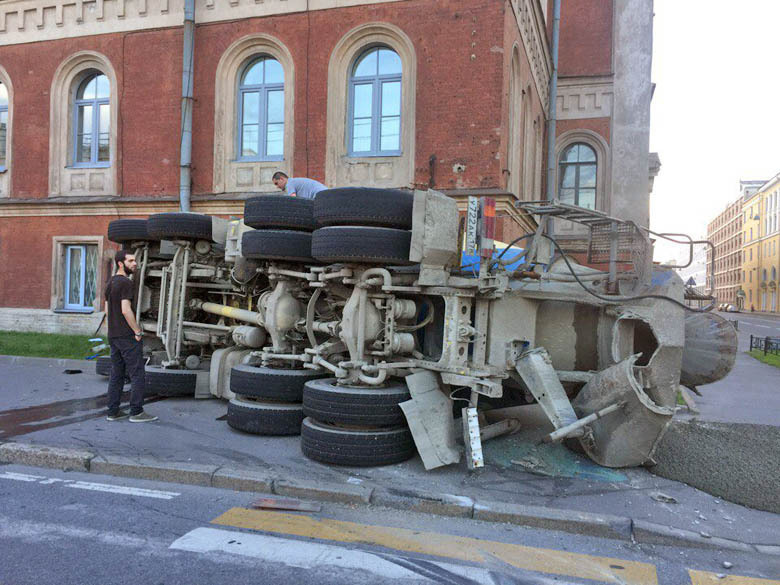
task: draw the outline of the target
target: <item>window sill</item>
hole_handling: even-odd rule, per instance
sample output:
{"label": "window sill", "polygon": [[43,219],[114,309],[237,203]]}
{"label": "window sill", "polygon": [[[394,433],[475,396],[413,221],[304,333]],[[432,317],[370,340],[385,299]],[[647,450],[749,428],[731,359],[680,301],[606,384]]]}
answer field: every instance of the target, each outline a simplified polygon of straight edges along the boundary
{"label": "window sill", "polygon": [[285,161],[283,157],[275,157],[273,158],[265,158],[261,159],[249,158],[240,158],[234,159],[229,162],[233,163],[237,163],[241,164],[250,163],[260,163],[281,162]]}
{"label": "window sill", "polygon": [[64,168],[69,169],[106,169],[111,167],[111,162],[107,163],[83,163],[68,165]]}
{"label": "window sill", "polygon": [[57,308],[52,311],[57,314],[66,314],[70,313],[77,314],[90,314],[95,313],[95,309],[93,308],[75,309],[77,308]]}
{"label": "window sill", "polygon": [[403,156],[403,153],[399,152],[394,152],[392,153],[369,154],[355,153],[348,153],[346,158],[355,159],[380,158],[398,158]]}

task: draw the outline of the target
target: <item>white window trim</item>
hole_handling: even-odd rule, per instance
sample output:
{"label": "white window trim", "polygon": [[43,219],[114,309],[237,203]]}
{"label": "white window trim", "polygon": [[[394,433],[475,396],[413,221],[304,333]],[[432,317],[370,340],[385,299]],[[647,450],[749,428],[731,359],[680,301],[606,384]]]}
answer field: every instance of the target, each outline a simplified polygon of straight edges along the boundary
{"label": "white window trim", "polygon": [[[555,153],[554,182],[556,199],[558,195],[560,156],[564,149],[574,143],[582,142],[594,149],[597,158],[596,195],[595,209],[599,211],[610,213],[611,207],[611,189],[610,185],[611,169],[611,160],[610,149],[604,138],[591,130],[583,129],[573,129],[563,133],[556,138]],[[562,237],[584,238],[587,234],[587,227],[568,221],[556,220],[554,230]]]}
{"label": "white window trim", "polygon": [[96,278],[97,279],[96,294],[92,307],[92,311],[102,311],[103,301],[102,294],[104,279],[104,272],[106,263],[104,257],[104,236],[89,236],[77,235],[75,236],[54,236],[52,240],[51,293],[51,302],[50,307],[52,311],[81,313],[90,312],[89,309],[85,310],[66,308],[65,303],[65,295],[66,269],[67,265],[65,252],[68,246],[75,245],[96,245],[98,262]]}
{"label": "white window trim", "polygon": [[2,66],[0,66],[0,82],[6,86],[8,97],[8,118],[6,138],[6,161],[5,166],[0,169],[0,198],[10,197],[11,194],[12,158],[14,106],[14,89],[10,77]]}
{"label": "white window trim", "polygon": [[[49,197],[66,196],[98,196],[115,195],[117,191],[118,107],[118,86],[116,74],[108,58],[101,54],[91,51],[80,51],[70,56],[60,64],[54,75],[50,99],[49,168]],[[107,76],[110,84],[110,108],[111,112],[109,149],[110,153],[109,164],[95,167],[74,166],[74,142],[73,113],[76,88],[86,73],[92,70],[98,71]]]}
{"label": "white window trim", "polygon": [[[264,34],[254,34],[240,38],[228,47],[220,59],[216,72],[215,103],[213,189],[214,193],[265,191],[278,191],[271,181],[274,171],[280,170],[293,177],[295,72],[292,55],[285,45],[274,37]],[[250,60],[264,55],[274,58],[281,64],[284,71],[284,155],[282,160],[240,160],[238,149],[238,98],[239,76]]]}
{"label": "white window trim", "polygon": [[[326,180],[328,184],[343,186],[409,187],[414,182],[417,57],[413,43],[401,29],[391,24],[374,22],[361,25],[351,30],[337,43],[332,52],[328,69],[327,141],[326,154]],[[349,82],[355,60],[362,52],[374,45],[384,45],[395,51],[401,59],[402,66],[401,137],[401,155],[379,156],[349,156],[347,140],[348,108]]]}

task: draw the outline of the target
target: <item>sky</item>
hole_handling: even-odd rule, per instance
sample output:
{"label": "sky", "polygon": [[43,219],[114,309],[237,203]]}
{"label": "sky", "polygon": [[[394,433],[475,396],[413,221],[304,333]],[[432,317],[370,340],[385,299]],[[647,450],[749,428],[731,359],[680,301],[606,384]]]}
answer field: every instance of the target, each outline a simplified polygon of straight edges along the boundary
{"label": "sky", "polygon": [[[655,0],[652,80],[656,85],[651,108],[651,128],[650,149],[659,154],[662,166],[650,196],[651,230],[664,232],[683,232],[695,237],[706,237],[706,226],[727,204],[739,197],[739,179],[769,179],[780,171],[780,0]],[[682,256],[679,247],[656,244],[655,260],[663,261]]]}

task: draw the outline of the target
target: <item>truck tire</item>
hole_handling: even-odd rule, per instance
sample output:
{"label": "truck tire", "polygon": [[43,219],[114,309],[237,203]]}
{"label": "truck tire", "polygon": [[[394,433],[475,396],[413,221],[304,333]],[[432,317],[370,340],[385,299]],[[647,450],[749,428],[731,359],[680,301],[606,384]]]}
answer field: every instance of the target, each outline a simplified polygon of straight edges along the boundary
{"label": "truck tire", "polygon": [[262,367],[257,367],[245,364],[232,367],[230,379],[230,390],[238,395],[264,400],[291,402],[301,402],[305,383],[327,375],[325,373],[308,369],[282,369]]}
{"label": "truck tire", "polygon": [[368,388],[364,387],[347,387],[337,386],[335,378],[306,381],[303,391],[303,409],[306,416],[323,423],[373,427],[381,427],[406,426],[406,420],[399,404],[411,398],[406,383],[394,383],[385,387]]}
{"label": "truck tire", "polygon": [[97,375],[106,377],[110,376],[111,371],[112,363],[110,356],[97,356],[95,364],[95,370]]}
{"label": "truck tire", "polygon": [[145,373],[145,382],[146,390],[145,394],[155,394],[168,397],[193,396],[195,391],[197,376],[195,371],[189,370],[185,370],[167,369],[160,366],[146,366]]}
{"label": "truck tire", "polygon": [[227,421],[229,426],[237,430],[258,435],[299,435],[303,416],[301,404],[295,404],[264,402],[238,396],[228,402]]}
{"label": "truck tire", "polygon": [[411,433],[407,428],[399,428],[380,430],[360,430],[346,429],[321,423],[310,418],[304,418],[301,428],[301,446],[303,454],[310,459],[324,463],[339,465],[364,467],[386,465],[400,462],[411,458],[416,452]]}
{"label": "truck tire", "polygon": [[137,241],[155,241],[156,238],[151,237],[148,231],[148,223],[146,219],[119,219],[110,222],[107,231],[107,235],[109,240],[116,243],[123,243]]}
{"label": "truck tire", "polygon": [[337,226],[320,228],[312,233],[312,256],[321,262],[330,263],[342,262],[351,263],[386,264],[410,264],[409,257],[411,238],[411,232],[397,229],[378,227]]}
{"label": "truck tire", "polygon": [[319,192],[314,200],[314,219],[320,227],[344,225],[360,225],[404,229],[408,230],[412,228],[413,193],[399,190],[358,187],[329,189]]}
{"label": "truck tire", "polygon": [[252,259],[266,259],[310,263],[314,261],[311,255],[312,239],[312,234],[307,232],[290,230],[275,230],[265,229],[245,232],[242,237],[242,256]]}
{"label": "truck tire", "polygon": [[150,215],[147,226],[149,235],[157,239],[197,239],[212,240],[212,217],[202,214],[182,212],[170,212]]}
{"label": "truck tire", "polygon": [[266,195],[245,200],[244,223],[249,226],[258,229],[282,229],[312,231],[316,228],[313,215],[313,201],[285,195]]}

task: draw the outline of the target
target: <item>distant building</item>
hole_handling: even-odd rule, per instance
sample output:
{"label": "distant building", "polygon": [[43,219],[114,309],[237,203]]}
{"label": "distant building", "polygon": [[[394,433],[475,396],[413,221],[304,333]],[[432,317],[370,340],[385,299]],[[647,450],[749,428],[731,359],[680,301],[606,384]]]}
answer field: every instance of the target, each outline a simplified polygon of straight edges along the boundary
{"label": "distant building", "polygon": [[771,179],[765,182],[743,202],[744,213],[742,254],[743,258],[744,289],[746,293],[745,308],[764,312],[778,312],[778,273],[780,273],[780,218],[780,172]]}
{"label": "distant building", "polygon": [[717,303],[729,303],[739,307],[743,306],[741,289],[742,273],[743,215],[742,211],[744,202],[755,194],[764,182],[763,180],[740,180],[740,196],[723,210],[707,225],[707,238],[714,246],[714,262],[712,257],[713,251],[708,249],[706,258],[707,284],[713,283]]}

